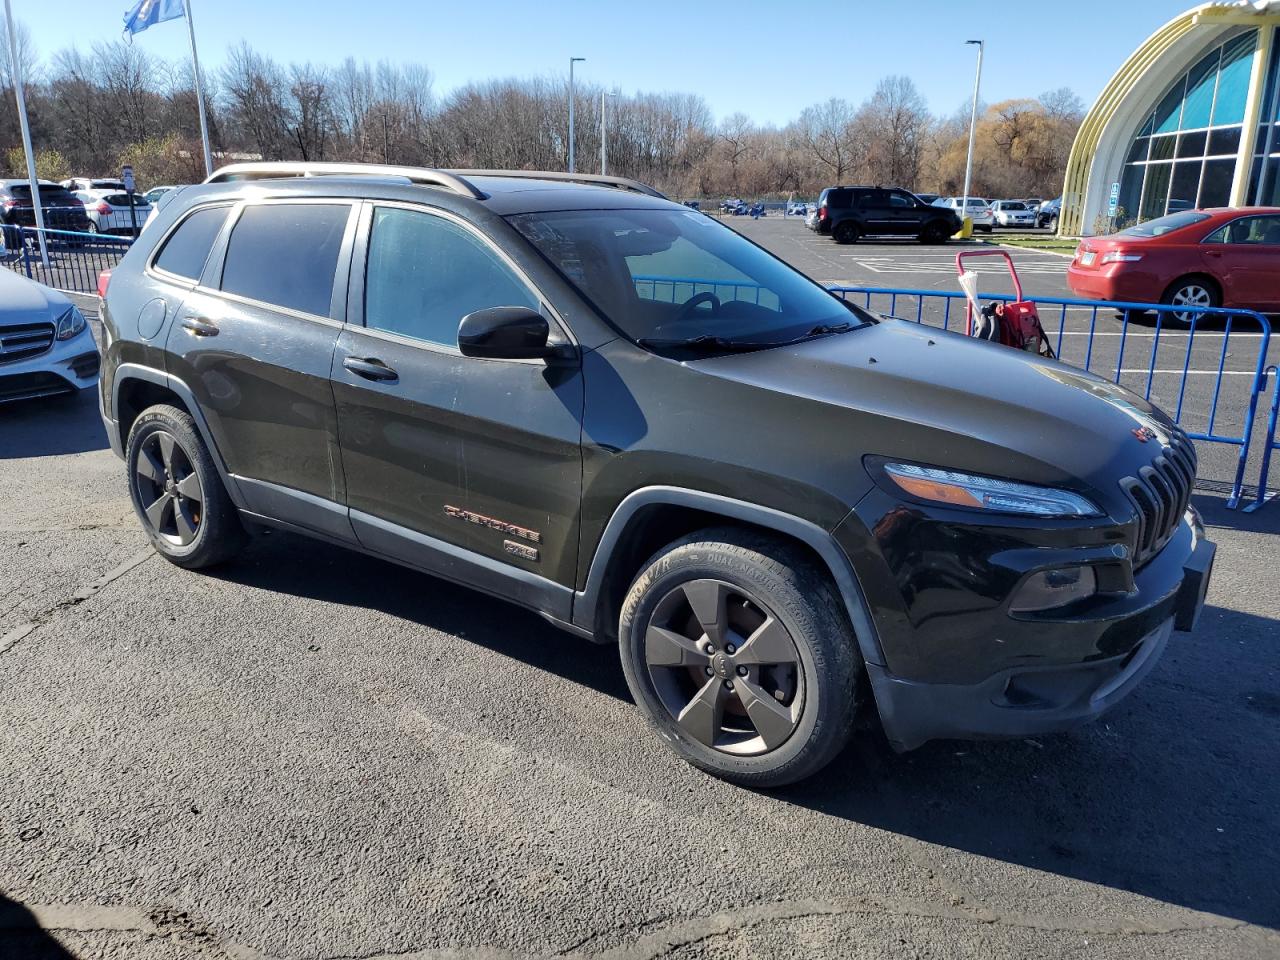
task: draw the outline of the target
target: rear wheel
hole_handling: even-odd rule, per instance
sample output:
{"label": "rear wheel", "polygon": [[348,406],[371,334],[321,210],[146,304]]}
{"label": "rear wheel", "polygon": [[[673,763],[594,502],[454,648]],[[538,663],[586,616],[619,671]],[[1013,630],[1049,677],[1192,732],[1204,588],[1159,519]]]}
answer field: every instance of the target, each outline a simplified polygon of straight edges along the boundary
{"label": "rear wheel", "polygon": [[832,760],[848,741],[854,719],[856,682],[862,665],[848,620],[829,577],[796,548],[764,535],[727,528],[704,531],[672,544],[651,559],[632,586],[623,605],[619,634],[624,672],[634,699],[674,751],[694,765],[726,780],[752,787],[776,787],[808,777]]}
{"label": "rear wheel", "polygon": [[1183,311],[1175,310],[1164,314],[1164,323],[1184,327],[1190,326],[1195,319],[1209,316],[1204,311],[1209,308],[1220,306],[1222,302],[1221,294],[1216,284],[1207,277],[1193,275],[1178,279],[1168,287],[1161,298],[1161,303],[1171,306],[1189,308]]}
{"label": "rear wheel", "polygon": [[831,235],[833,239],[837,243],[846,245],[856,243],[859,238],[859,231],[857,225],[849,221],[845,221],[835,226],[832,230]]}
{"label": "rear wheel", "polygon": [[246,540],[245,532],[191,416],[170,405],[156,405],[140,413],[130,432],[126,452],[131,500],[144,529],[156,550],[173,564],[192,569],[218,564],[237,554]]}

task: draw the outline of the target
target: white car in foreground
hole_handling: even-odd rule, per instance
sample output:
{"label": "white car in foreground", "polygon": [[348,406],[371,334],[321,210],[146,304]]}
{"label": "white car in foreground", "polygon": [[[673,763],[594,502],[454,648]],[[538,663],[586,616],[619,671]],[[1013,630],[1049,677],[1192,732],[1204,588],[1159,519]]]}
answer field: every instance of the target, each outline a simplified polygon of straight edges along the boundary
{"label": "white car in foreground", "polygon": [[992,203],[992,211],[997,225],[1004,227],[1013,227],[1017,226],[1030,227],[1035,226],[1035,212],[1027,206],[1026,202],[1015,200],[1002,200]]}
{"label": "white car in foreground", "polygon": [[82,314],[66,296],[8,269],[0,268],[0,402],[71,393],[97,385],[100,364],[98,348]]}
{"label": "white car in foreground", "polygon": [[992,232],[995,222],[995,218],[988,200],[976,197],[969,197],[965,207],[963,197],[950,197],[937,199],[933,205],[947,207],[956,211],[962,218],[966,215],[971,218],[975,229],[988,233]]}
{"label": "white car in foreground", "polygon": [[151,206],[142,195],[134,194],[132,198],[136,219],[130,212],[130,194],[112,190],[78,191],[75,196],[83,202],[90,223],[89,232],[104,234],[133,234],[135,226],[140,231],[151,211]]}

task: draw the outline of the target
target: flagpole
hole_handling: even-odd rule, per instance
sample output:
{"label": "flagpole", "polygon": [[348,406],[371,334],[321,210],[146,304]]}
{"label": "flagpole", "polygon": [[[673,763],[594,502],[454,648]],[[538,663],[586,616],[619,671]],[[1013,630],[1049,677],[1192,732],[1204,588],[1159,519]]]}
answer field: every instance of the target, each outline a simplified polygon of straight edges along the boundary
{"label": "flagpole", "polygon": [[207,175],[211,175],[213,171],[213,164],[208,129],[202,79],[199,64],[191,8],[191,0],[184,0],[185,17],[188,24],[195,88],[198,105],[204,160]]}
{"label": "flagpole", "polygon": [[5,0],[5,8],[10,54],[10,64],[14,85],[20,124],[33,204],[42,264],[47,271],[49,266],[43,213],[35,162],[25,103],[24,84],[18,54],[17,42],[10,0]]}

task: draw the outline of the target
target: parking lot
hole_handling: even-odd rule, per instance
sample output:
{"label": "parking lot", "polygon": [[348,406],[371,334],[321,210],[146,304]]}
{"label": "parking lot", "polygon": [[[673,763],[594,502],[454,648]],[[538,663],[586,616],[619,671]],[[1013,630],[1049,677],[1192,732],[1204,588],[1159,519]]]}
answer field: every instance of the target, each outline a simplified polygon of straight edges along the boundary
{"label": "parking lot", "polygon": [[[756,794],[706,777],[665,751],[630,703],[615,651],[559,633],[532,614],[376,560],[281,533],[257,539],[240,559],[209,574],[184,572],[151,553],[130,510],[120,463],[108,450],[92,397],[0,407],[0,748],[7,776],[0,791],[0,958],[60,957],[55,940],[78,958],[265,960],[414,958],[1037,957],[1280,957],[1280,780],[1280,598],[1272,583],[1280,552],[1280,505],[1252,515],[1228,511],[1212,488],[1196,495],[1220,552],[1201,628],[1176,638],[1147,681],[1102,722],[1061,736],[988,743],[937,743],[897,756],[868,716],[857,742],[817,779],[780,791]],[[903,243],[835,245],[792,222],[769,218],[732,224],[822,282],[954,291],[954,251]],[[1022,251],[1014,255],[1030,291],[1066,297],[1063,257]],[[1249,330],[1232,333],[1227,383],[1251,367]],[[1232,451],[1200,447],[1210,478],[1230,470]],[[1083,342],[1091,318],[1069,312],[1063,343]],[[1119,337],[1096,337],[1096,368],[1116,361]],[[1205,373],[1193,374],[1185,403],[1206,404]],[[1191,367],[1217,371],[1212,348]],[[1175,380],[1161,373],[1156,398]]]}

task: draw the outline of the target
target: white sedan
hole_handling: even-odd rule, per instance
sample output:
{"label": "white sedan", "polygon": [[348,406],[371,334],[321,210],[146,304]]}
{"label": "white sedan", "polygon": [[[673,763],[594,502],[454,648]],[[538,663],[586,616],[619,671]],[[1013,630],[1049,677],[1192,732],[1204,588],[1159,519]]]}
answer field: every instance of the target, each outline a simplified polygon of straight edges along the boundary
{"label": "white sedan", "polygon": [[1036,214],[1025,202],[1016,200],[1000,200],[992,204],[992,210],[996,224],[1005,227],[1025,226],[1030,227],[1035,225]]}
{"label": "white sedan", "polygon": [[0,269],[0,402],[70,393],[91,388],[97,384],[100,364],[96,342],[81,313],[66,296],[8,269]]}
{"label": "white sedan", "polygon": [[967,215],[972,220],[974,229],[989,233],[993,230],[995,219],[990,204],[986,199],[970,196],[967,200],[967,207],[962,197],[940,198],[934,201],[933,205],[947,207],[956,211],[962,218]]}
{"label": "white sedan", "polygon": [[[135,226],[135,216],[130,213],[130,194],[112,190],[78,191],[75,196],[83,202],[90,223],[88,232],[106,234],[133,234]],[[136,219],[136,228],[140,231],[151,211],[151,207],[143,196],[135,193],[132,198]]]}

